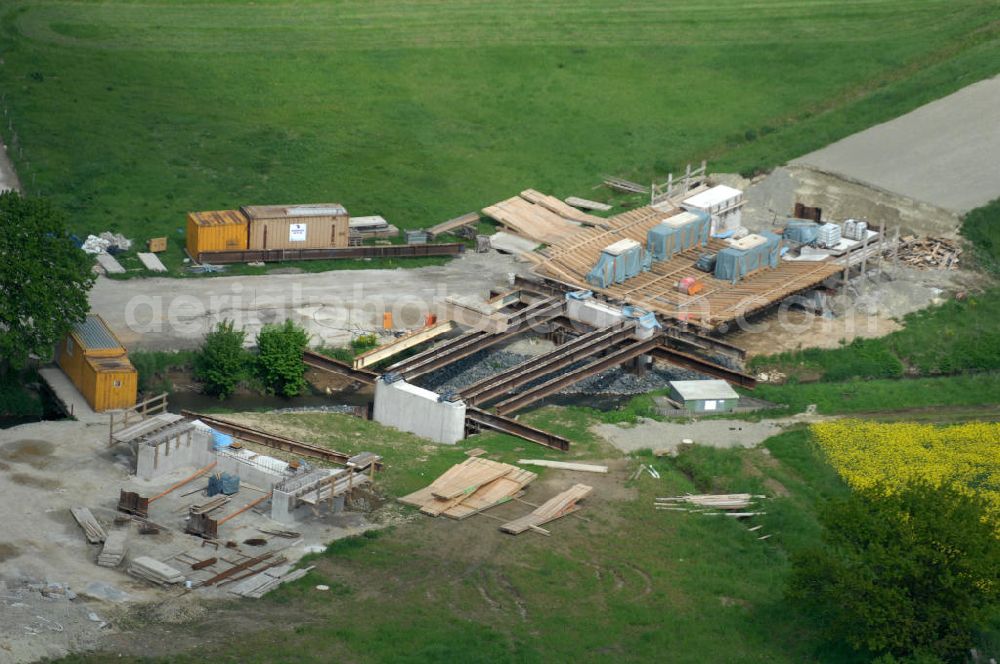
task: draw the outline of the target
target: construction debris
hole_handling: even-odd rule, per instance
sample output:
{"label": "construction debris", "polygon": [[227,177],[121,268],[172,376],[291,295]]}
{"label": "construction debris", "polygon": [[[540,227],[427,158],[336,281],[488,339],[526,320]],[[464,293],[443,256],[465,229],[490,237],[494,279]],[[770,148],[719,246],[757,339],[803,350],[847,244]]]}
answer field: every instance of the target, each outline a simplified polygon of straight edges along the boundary
{"label": "construction debris", "polygon": [[499,527],[501,531],[511,534],[519,534],[528,530],[537,530],[547,534],[540,526],[578,510],[577,503],[589,495],[594,490],[589,485],[577,484],[547,501],[526,516],[506,523]]}
{"label": "construction debris", "polygon": [[958,270],[960,258],[963,251],[957,241],[938,237],[918,238],[914,236],[904,236],[900,240],[897,251],[898,260],[908,266],[920,269],[941,269]]}
{"label": "construction debris", "polygon": [[158,585],[167,585],[176,584],[184,581],[184,577],[181,572],[170,566],[164,563],[147,556],[140,556],[131,560],[128,570],[128,573],[151,582]]}
{"label": "construction debris", "polygon": [[612,209],[611,205],[577,197],[572,196],[565,199],[566,203],[576,208],[600,211],[608,211]]}
{"label": "construction debris", "polygon": [[91,254],[116,253],[129,250],[132,246],[132,242],[119,233],[102,232],[99,236],[89,235],[82,244],[81,249],[86,253]]}
{"label": "construction debris", "polygon": [[90,509],[85,507],[72,507],[70,510],[74,518],[83,530],[85,534],[87,541],[92,544],[104,543],[107,538],[107,535],[104,529],[94,517]]}
{"label": "construction debris", "polygon": [[519,495],[527,484],[537,478],[537,474],[506,464],[474,456],[451,468],[434,481],[431,485],[411,494],[398,499],[401,503],[419,508],[421,512],[430,516],[442,515],[455,519],[463,519],[495,506],[506,502]]}
{"label": "construction debris", "polygon": [[524,465],[531,465],[566,470],[600,473],[608,473],[608,467],[603,465],[577,463],[532,459],[519,459],[518,463]]}
{"label": "construction debris", "polygon": [[127,530],[114,530],[108,534],[102,550],[97,559],[97,565],[105,567],[116,567],[120,564],[126,553],[126,544]]}

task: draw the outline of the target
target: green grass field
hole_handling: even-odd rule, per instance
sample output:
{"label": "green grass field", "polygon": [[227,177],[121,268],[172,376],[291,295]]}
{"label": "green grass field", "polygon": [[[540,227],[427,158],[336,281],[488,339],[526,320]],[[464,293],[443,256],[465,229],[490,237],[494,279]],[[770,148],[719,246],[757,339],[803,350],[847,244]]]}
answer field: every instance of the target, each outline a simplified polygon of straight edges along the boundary
{"label": "green grass field", "polygon": [[258,203],[341,200],[354,214],[381,214],[403,228],[423,227],[502,199],[529,185],[559,195],[606,196],[590,189],[604,172],[646,181],[707,157],[715,168],[746,171],[771,166],[1000,71],[1000,6],[988,0],[897,0],[841,2],[764,0],[750,7],[735,0],[673,3],[639,0],[622,7],[590,0],[541,3],[456,1],[437,3],[368,1],[164,2],[7,1],[0,10],[0,96],[6,120],[0,126],[27,190],[52,198],[70,211],[75,233],[119,230],[141,241],[160,234],[172,239],[167,265],[178,266],[185,211]]}

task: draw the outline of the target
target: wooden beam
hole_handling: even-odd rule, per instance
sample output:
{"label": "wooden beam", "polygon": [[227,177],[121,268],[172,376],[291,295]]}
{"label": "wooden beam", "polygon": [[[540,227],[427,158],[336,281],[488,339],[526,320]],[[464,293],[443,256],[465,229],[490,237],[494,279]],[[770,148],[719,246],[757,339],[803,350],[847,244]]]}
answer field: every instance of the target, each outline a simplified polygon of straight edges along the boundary
{"label": "wooden beam", "polygon": [[453,330],[455,326],[454,321],[445,321],[432,326],[421,329],[355,357],[353,363],[353,369],[363,369],[396,355],[403,351],[447,333]]}

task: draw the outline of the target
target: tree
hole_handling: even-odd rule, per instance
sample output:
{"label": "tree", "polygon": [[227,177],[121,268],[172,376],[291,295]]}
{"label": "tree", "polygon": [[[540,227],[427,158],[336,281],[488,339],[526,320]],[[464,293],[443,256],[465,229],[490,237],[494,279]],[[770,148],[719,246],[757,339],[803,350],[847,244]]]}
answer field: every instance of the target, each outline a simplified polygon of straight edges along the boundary
{"label": "tree", "polygon": [[265,325],[257,335],[258,354],[257,363],[260,378],[268,391],[290,397],[300,394],[307,385],[304,377],[305,367],[302,361],[302,355],[308,343],[308,334],[303,328],[287,319],[282,325]]}
{"label": "tree", "polygon": [[789,595],[817,617],[831,638],[873,655],[909,658],[961,659],[976,627],[1000,600],[1000,547],[995,524],[985,517],[987,507],[983,499],[948,486],[938,488],[917,483],[898,493],[888,495],[878,490],[852,494],[849,498],[832,504],[821,514],[824,546],[794,556]]}
{"label": "tree", "polygon": [[24,198],[12,191],[0,194],[0,373],[6,371],[8,365],[16,369],[22,368],[31,354],[48,359],[57,342],[77,323],[83,320],[89,310],[88,293],[95,279],[92,269],[92,260],[73,243],[66,228],[65,215],[43,200]]}
{"label": "tree", "polygon": [[249,361],[249,356],[243,345],[247,334],[242,330],[235,330],[233,322],[228,319],[218,323],[215,329],[207,334],[200,351],[195,360],[195,377],[204,384],[205,392],[223,399],[231,395],[239,383],[245,376]]}

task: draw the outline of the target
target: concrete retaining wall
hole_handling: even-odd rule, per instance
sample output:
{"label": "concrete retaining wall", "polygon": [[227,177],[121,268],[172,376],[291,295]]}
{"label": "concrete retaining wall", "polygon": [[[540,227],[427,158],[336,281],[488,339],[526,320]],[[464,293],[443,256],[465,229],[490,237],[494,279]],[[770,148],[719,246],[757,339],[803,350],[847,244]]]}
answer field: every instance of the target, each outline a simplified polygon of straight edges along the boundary
{"label": "concrete retaining wall", "polygon": [[138,447],[136,474],[140,479],[151,480],[172,472],[178,468],[189,467],[201,468],[215,460],[210,434],[195,428],[189,434],[182,434],[179,438],[163,442],[154,446],[139,442]]}
{"label": "concrete retaining wall", "polygon": [[394,427],[440,443],[453,444],[464,438],[466,405],[463,401],[450,402],[439,401],[436,393],[400,380],[387,385],[381,377],[376,383],[373,419],[384,425]]}
{"label": "concrete retaining wall", "polygon": [[[235,451],[217,453],[213,448],[211,436],[206,430],[197,428],[191,431],[190,442],[186,433],[176,440],[166,441],[154,446],[143,443],[139,444],[136,473],[139,478],[146,480],[152,480],[172,472],[180,468],[201,468],[215,461],[217,465],[211,472],[224,472],[238,476],[242,482],[246,482],[266,490],[285,479],[288,475],[280,471],[261,467],[251,461],[241,459]],[[277,460],[272,460],[278,463],[284,463]]]}

